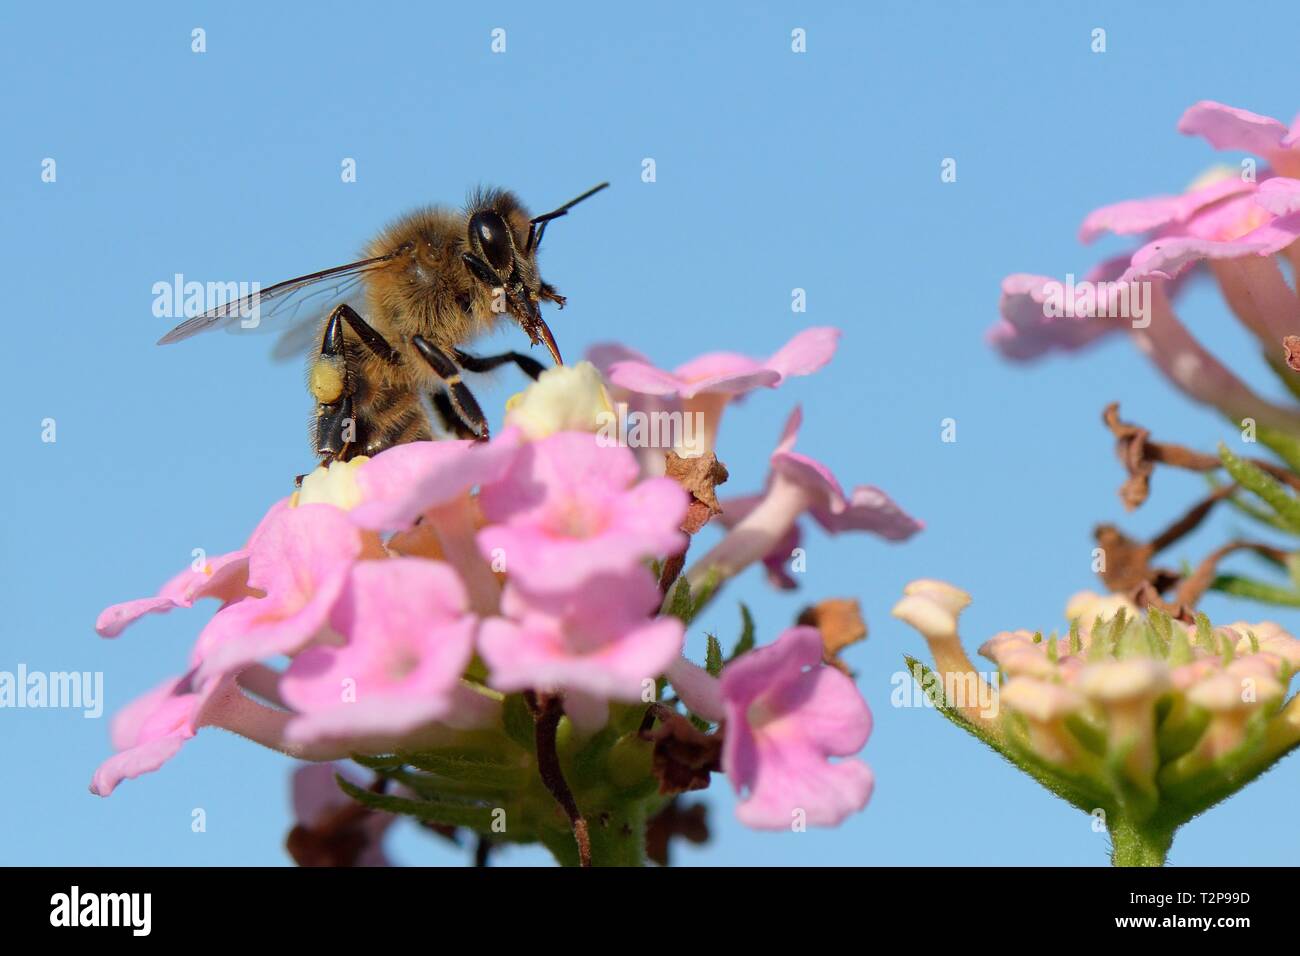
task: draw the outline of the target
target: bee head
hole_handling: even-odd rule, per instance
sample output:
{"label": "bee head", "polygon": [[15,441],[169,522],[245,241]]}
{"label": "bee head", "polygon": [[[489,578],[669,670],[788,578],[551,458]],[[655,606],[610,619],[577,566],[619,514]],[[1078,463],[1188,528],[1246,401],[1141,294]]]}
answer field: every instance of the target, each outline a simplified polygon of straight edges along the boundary
{"label": "bee head", "polygon": [[467,212],[467,253],[462,257],[466,267],[477,279],[493,289],[503,289],[505,308],[527,333],[534,344],[545,343],[557,364],[563,363],[551,333],[540,313],[539,301],[553,301],[562,308],[565,300],[553,287],[542,281],[537,266],[537,252],[548,222],[567,214],[569,208],[608,185],[603,183],[551,212],[532,218],[513,193],[497,190],[477,193],[471,198]]}

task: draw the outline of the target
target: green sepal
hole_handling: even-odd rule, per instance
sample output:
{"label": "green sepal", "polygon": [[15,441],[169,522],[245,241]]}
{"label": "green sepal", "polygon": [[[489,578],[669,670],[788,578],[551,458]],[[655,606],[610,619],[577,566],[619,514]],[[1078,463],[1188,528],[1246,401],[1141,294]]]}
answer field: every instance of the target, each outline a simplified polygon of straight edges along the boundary
{"label": "green sepal", "polygon": [[685,576],[680,576],[674,584],[668,606],[667,614],[676,617],[684,623],[689,623],[693,615],[693,605],[690,582]]}
{"label": "green sepal", "polygon": [[1212,653],[1218,653],[1217,643],[1208,617],[1202,612],[1198,612],[1195,616],[1195,641],[1196,645]]}
{"label": "green sepal", "polygon": [[1089,752],[1095,756],[1100,756],[1104,754],[1106,749],[1106,736],[1104,728],[1098,726],[1083,715],[1078,713],[1072,713],[1065,716],[1064,723],[1066,728],[1077,741]]}
{"label": "green sepal", "polygon": [[733,660],[752,649],[755,645],[755,624],[751,613],[746,604],[740,603],[740,609],[742,624],[741,634],[733,648],[729,659]]}
{"label": "green sepal", "polygon": [[1108,657],[1108,645],[1106,624],[1099,614],[1095,619],[1090,634],[1090,638],[1086,658],[1090,662],[1098,662]]}
{"label": "green sepal", "polygon": [[1171,708],[1158,725],[1157,738],[1157,750],[1161,765],[1165,765],[1189,752],[1200,739],[1209,723],[1209,715],[1207,711],[1187,704],[1185,699],[1180,698],[1177,710]]}
{"label": "green sepal", "polygon": [[1195,658],[1191,643],[1185,629],[1180,627],[1173,629],[1167,660],[1168,667],[1175,667],[1189,663]]}
{"label": "green sepal", "polygon": [[720,642],[714,634],[706,634],[706,662],[705,666],[708,673],[715,678],[721,673],[724,664],[722,648]]}

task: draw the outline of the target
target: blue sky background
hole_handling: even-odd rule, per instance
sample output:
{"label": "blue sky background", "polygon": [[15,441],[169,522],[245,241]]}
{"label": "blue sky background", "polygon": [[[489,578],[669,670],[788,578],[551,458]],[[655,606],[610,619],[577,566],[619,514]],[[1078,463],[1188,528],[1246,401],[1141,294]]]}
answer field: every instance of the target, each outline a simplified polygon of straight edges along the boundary
{"label": "blue sky background", "polygon": [[[1005,365],[982,344],[1007,272],[1079,273],[1113,246],[1082,250],[1074,237],[1083,214],[1105,201],[1179,190],[1216,156],[1173,128],[1186,106],[1207,97],[1289,120],[1298,108],[1294,5],[1258,2],[1245,17],[1211,4],[852,3],[664,4],[435,4],[385,5],[147,4],[75,11],[6,3],[0,15],[2,258],[6,266],[3,438],[0,669],[103,670],[110,711],[178,670],[213,604],[145,620],[115,642],[97,639],[91,625],[102,606],[151,593],[203,546],[212,555],[240,545],[262,512],[312,460],[305,433],[311,407],[298,368],[269,362],[269,339],[219,335],[162,350],[152,344],[170,323],[151,316],[152,283],[172,277],[273,281],[344,261],[388,218],[422,202],[458,203],[477,181],[511,186],[537,211],[608,178],[614,186],[548,232],[543,271],[571,300],[551,323],[568,357],[600,339],[617,338],[670,365],[717,347],[765,355],[806,324],[837,324],[846,334],[832,366],[728,413],[720,450],[739,493],[757,485],[787,409],[805,406],[801,449],[829,463],[844,483],[878,483],[929,527],[907,545],[812,536],[802,594],[779,597],[752,573],[698,627],[734,637],[737,598],[751,602],[767,640],[813,599],[860,596],[871,626],[870,640],[848,652],[878,721],[864,754],[879,778],[871,807],[837,831],[770,835],[741,828],[720,779],[712,790],[714,843],[678,851],[679,862],[725,864],[1104,864],[1106,836],[928,710],[889,707],[890,678],[921,639],[887,613],[910,578],[944,577],[975,594],[963,626],[971,649],[998,629],[1059,627],[1066,598],[1093,585],[1090,528],[1103,519],[1148,535],[1199,494],[1199,480],[1161,473],[1149,506],[1126,517],[1115,492],[1122,478],[1099,412],[1112,399],[1159,435],[1209,448],[1230,431],[1177,396],[1124,340],[1027,369]],[[61,710],[0,711],[0,863],[284,864],[290,762],[223,733],[205,730],[172,764],[101,801],[86,792],[92,769],[109,753],[108,722]],[[1300,767],[1294,759],[1178,835],[1174,864],[1287,864],[1298,858],[1300,831],[1275,823],[1291,815]],[[1263,366],[1209,288],[1191,295],[1185,317],[1224,354],[1256,374]],[[404,831],[392,848],[402,862],[456,862],[454,852]],[[1198,559],[1235,526],[1222,515],[1175,555]],[[520,382],[508,373],[479,388],[494,409]],[[1270,616],[1215,599],[1206,608],[1227,620]],[[807,29],[808,53],[790,53],[791,28]],[[791,288],[807,289],[808,313],[790,313]],[[536,863],[542,853],[512,849],[500,863]],[[489,53],[492,28],[507,29],[507,53]],[[1108,52],[1090,53],[1090,30],[1107,29]],[[939,182],[944,157],[958,159],[957,183]],[[190,30],[207,29],[207,53],[191,53]],[[340,182],[342,158],[357,159],[358,182]],[[57,183],[40,182],[42,158],[57,159]],[[943,418],[957,419],[958,442],[939,441]],[[640,182],[642,158],[657,160],[657,183]],[[57,419],[57,443],[40,442],[43,418]],[[206,810],[207,833],[190,832],[193,808]]]}

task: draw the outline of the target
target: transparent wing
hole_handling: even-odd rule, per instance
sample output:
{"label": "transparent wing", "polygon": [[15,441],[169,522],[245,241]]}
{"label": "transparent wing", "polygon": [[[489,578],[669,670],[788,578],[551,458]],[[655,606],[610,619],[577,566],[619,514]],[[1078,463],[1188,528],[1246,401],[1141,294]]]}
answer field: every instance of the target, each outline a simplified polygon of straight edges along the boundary
{"label": "transparent wing", "polygon": [[[279,333],[271,350],[271,360],[279,362],[301,357],[313,347],[319,348],[322,325],[327,316],[342,302],[349,301],[350,295],[360,283],[356,279],[323,300],[303,304],[287,322],[273,322],[273,329]],[[355,307],[361,310],[360,303],[352,302]]]}
{"label": "transparent wing", "polygon": [[[353,293],[366,275],[404,253],[405,247],[385,255],[366,259],[288,280],[215,307],[178,325],[159,340],[160,345],[174,343],[212,329],[227,328],[243,332],[256,330],[270,320],[276,320],[279,327],[284,328],[284,320],[292,324],[281,337],[282,342],[292,332],[299,332],[299,325],[310,327],[313,321]],[[281,352],[280,343],[276,343],[276,355]]]}

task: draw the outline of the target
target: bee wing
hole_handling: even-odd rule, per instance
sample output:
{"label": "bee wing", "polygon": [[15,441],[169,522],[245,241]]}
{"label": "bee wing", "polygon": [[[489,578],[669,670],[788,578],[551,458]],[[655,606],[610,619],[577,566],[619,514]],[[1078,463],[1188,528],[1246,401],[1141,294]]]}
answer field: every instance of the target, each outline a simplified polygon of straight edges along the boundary
{"label": "bee wing", "polygon": [[314,346],[319,347],[322,325],[325,319],[339,303],[346,300],[345,296],[340,296],[319,307],[315,308],[295,318],[291,324],[281,330],[271,350],[271,359],[276,362],[286,361],[302,356]]}
{"label": "bee wing", "polygon": [[[320,347],[320,338],[322,323],[340,304],[354,300],[359,294],[359,288],[365,273],[356,273],[337,283],[329,285],[319,284],[311,291],[297,296],[295,301],[281,310],[274,323],[260,325],[254,333],[270,330],[278,334],[271,352],[272,360],[277,362],[298,358],[313,347]],[[237,325],[232,325],[230,331],[244,331]]]}
{"label": "bee wing", "polygon": [[[403,253],[406,249],[398,249],[391,253],[324,270],[281,282],[259,291],[223,304],[184,321],[161,338],[157,344],[170,344],[211,329],[222,328],[252,329],[277,316],[292,320],[310,303],[311,311],[303,319],[316,318],[350,293],[367,273],[377,269]],[[296,322],[294,328],[286,330],[284,337],[296,329]],[[249,324],[250,318],[256,318],[256,323]]]}

